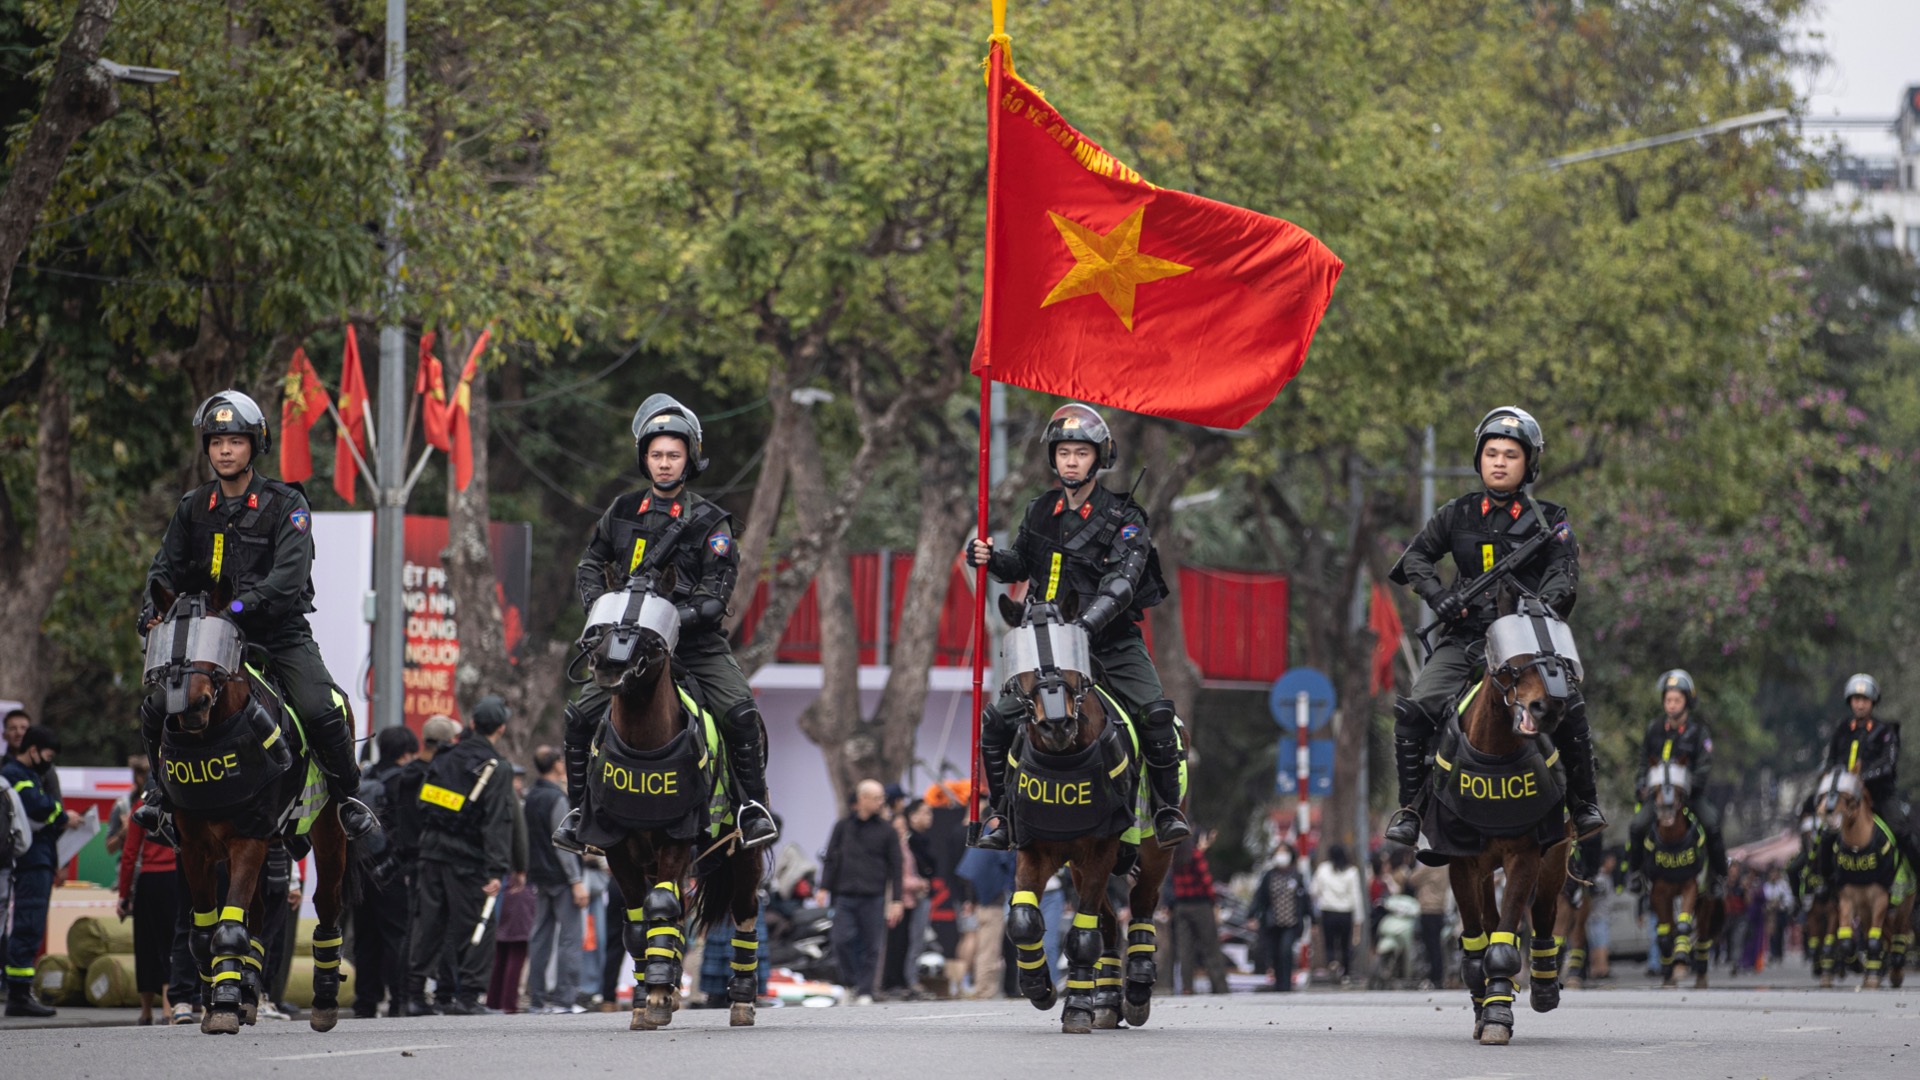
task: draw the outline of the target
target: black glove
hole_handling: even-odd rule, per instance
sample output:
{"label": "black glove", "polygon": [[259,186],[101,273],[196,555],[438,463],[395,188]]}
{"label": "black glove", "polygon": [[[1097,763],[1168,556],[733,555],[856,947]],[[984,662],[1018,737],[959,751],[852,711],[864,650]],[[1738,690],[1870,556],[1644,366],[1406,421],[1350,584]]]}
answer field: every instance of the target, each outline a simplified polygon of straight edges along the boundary
{"label": "black glove", "polygon": [[991,560],[994,550],[990,542],[986,543],[986,556],[976,559],[975,554],[976,546],[974,541],[970,540],[967,546],[966,558],[967,564],[971,567],[976,568],[987,565]]}
{"label": "black glove", "polygon": [[141,608],[137,618],[136,631],[143,640],[148,636],[149,632],[148,626],[159,614],[153,603],[149,601]]}
{"label": "black glove", "polygon": [[1470,607],[1456,588],[1447,588],[1432,594],[1427,598],[1427,604],[1442,621],[1455,623],[1465,620],[1470,613]]}

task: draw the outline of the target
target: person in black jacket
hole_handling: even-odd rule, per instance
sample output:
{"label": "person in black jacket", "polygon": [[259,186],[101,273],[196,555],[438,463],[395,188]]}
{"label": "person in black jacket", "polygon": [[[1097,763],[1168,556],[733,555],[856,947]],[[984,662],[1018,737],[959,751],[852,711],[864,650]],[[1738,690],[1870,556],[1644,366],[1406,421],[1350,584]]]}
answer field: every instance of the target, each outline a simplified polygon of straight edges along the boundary
{"label": "person in black jacket", "polygon": [[899,835],[882,813],[886,790],[877,780],[867,779],[857,786],[853,811],[838,822],[831,833],[822,870],[821,886],[830,894],[833,905],[832,949],[841,970],[842,981],[855,992],[855,1004],[871,1004],[887,929],[900,921],[904,910],[902,900],[903,862]]}
{"label": "person in black jacket", "polygon": [[[1474,458],[1483,486],[1441,506],[1392,568],[1390,581],[1411,587],[1446,625],[1439,642],[1418,675],[1410,696],[1396,698],[1395,752],[1400,806],[1385,831],[1386,840],[1411,846],[1417,842],[1421,819],[1420,803],[1430,769],[1428,752],[1447,708],[1465,689],[1474,669],[1468,651],[1482,639],[1497,615],[1495,589],[1469,603],[1462,596],[1470,584],[1542,529],[1552,537],[1512,578],[1540,596],[1561,619],[1569,618],[1578,597],[1578,547],[1564,506],[1532,498],[1525,488],[1537,479],[1545,445],[1539,425],[1525,410],[1504,405],[1489,412],[1477,426]],[[1605,828],[1595,789],[1594,758],[1584,699],[1575,689],[1552,739],[1566,761],[1570,810],[1578,835],[1585,836]],[[1442,582],[1438,566],[1450,555],[1457,570],[1451,585]]]}
{"label": "person in black jacket", "polygon": [[1875,677],[1860,672],[1846,680],[1845,693],[1850,715],[1837,723],[1825,754],[1825,767],[1857,772],[1871,799],[1874,811],[1891,829],[1900,848],[1915,865],[1920,867],[1920,849],[1912,819],[1912,808],[1899,790],[1897,778],[1900,750],[1900,723],[1875,715],[1881,692]]}
{"label": "person in black jacket", "polygon": [[[1708,891],[1713,896],[1721,895],[1729,866],[1717,808],[1707,795],[1712,766],[1713,744],[1711,730],[1697,714],[1697,690],[1692,676],[1682,668],[1664,672],[1655,688],[1661,695],[1663,715],[1650,721],[1643,737],[1642,756],[1643,771],[1636,781],[1645,781],[1646,771],[1666,761],[1688,769],[1689,789],[1687,805],[1705,834],[1708,852]],[[1640,891],[1648,870],[1646,840],[1652,828],[1655,808],[1643,791],[1630,826],[1627,860],[1635,891]]]}
{"label": "person in black jacket", "polygon": [[[568,812],[563,755],[551,747],[540,747],[533,756],[536,779],[526,797],[524,807],[531,842],[527,877],[534,890],[534,914],[529,944],[528,992],[532,1011],[575,1009],[581,981],[579,968],[582,959],[583,911],[590,899],[580,856],[545,841]],[[550,959],[554,977],[547,979]]]}
{"label": "person in black jacket", "polygon": [[410,1015],[426,1015],[425,981],[439,971],[443,959],[452,965],[454,986],[438,986],[435,997],[442,1013],[464,1015],[489,1012],[478,1000],[488,981],[493,949],[486,930],[491,921],[487,901],[499,893],[501,877],[511,870],[514,838],[512,770],[490,742],[508,722],[508,709],[498,696],[487,696],[472,710],[472,730],[459,742],[436,753],[419,790],[421,829],[411,921],[407,999]]}
{"label": "person in black jacket", "polygon": [[78,822],[77,814],[65,808],[53,763],[61,744],[52,729],[36,725],[28,727],[0,771],[0,779],[18,795],[33,834],[30,849],[15,859],[11,873],[14,912],[4,954],[8,997],[5,1016],[43,1018],[55,1015],[55,1010],[39,1002],[31,993],[41,941],[45,933],[52,888],[58,865],[58,843],[65,830]]}
{"label": "person in black jacket", "polygon": [[[363,777],[362,790],[383,827],[392,861],[390,872],[362,883],[362,900],[352,908],[354,952],[353,960],[358,980],[352,1012],[359,1018],[374,1018],[383,997],[389,1001],[389,1016],[403,1015],[406,969],[410,869],[417,847],[402,862],[395,848],[398,821],[397,782],[417,758],[420,744],[410,729],[402,725],[381,729],[375,740],[379,758]],[[418,784],[408,794],[417,799]]]}

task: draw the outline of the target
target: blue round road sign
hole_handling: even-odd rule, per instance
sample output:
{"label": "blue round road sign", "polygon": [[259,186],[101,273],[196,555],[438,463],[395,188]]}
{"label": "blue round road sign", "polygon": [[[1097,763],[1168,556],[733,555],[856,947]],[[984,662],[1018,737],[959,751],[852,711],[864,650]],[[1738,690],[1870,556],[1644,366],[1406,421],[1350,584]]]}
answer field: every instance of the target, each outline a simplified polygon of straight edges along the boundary
{"label": "blue round road sign", "polygon": [[1270,711],[1277,725],[1285,732],[1294,733],[1297,697],[1302,691],[1308,695],[1309,733],[1328,725],[1335,703],[1334,687],[1329,677],[1316,669],[1297,667],[1289,670],[1274,683],[1269,694]]}

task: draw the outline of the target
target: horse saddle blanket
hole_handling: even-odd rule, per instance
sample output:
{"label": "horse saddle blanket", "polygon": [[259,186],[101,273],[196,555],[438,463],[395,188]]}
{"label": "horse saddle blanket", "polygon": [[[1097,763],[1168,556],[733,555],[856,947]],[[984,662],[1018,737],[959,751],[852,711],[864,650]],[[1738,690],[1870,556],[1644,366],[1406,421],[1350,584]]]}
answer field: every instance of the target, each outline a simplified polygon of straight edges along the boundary
{"label": "horse saddle blanket", "polygon": [[1460,822],[1490,837],[1527,835],[1548,817],[1560,823],[1564,792],[1564,782],[1558,752],[1544,736],[1525,740],[1519,750],[1501,756],[1487,755],[1473,748],[1460,729],[1457,711],[1449,720],[1436,755],[1432,785],[1435,800]]}
{"label": "horse saddle blanket", "polygon": [[1129,715],[1105,691],[1098,689],[1109,720],[1092,746],[1065,754],[1046,754],[1035,747],[1022,731],[1008,758],[1013,833],[1017,847],[1036,841],[1065,841],[1088,837],[1120,837],[1137,844],[1145,785],[1137,735]]}
{"label": "horse saddle blanket", "polygon": [[1648,834],[1643,845],[1648,854],[1646,861],[1649,878],[1671,882],[1682,882],[1694,879],[1707,867],[1706,834],[1692,811],[1683,809],[1689,827],[1679,840],[1670,844],[1661,841],[1656,830]]}
{"label": "horse saddle blanket", "polygon": [[1872,842],[1862,849],[1848,848],[1837,833],[1830,834],[1831,851],[1826,865],[1831,869],[1830,880],[1836,885],[1877,885],[1893,890],[1905,862],[1890,827],[1876,813]]}
{"label": "horse saddle blanket", "polygon": [[588,792],[581,836],[586,843],[603,849],[618,844],[632,831],[661,830],[674,840],[691,841],[705,833],[719,834],[733,820],[723,745],[711,714],[681,689],[682,706],[688,723],[662,747],[644,750],[629,746],[613,729],[610,720],[602,720],[589,757]]}
{"label": "horse saddle blanket", "polygon": [[[250,693],[246,708],[220,725],[217,732],[206,737],[189,736],[169,726],[163,730],[160,748],[161,782],[172,805],[184,811],[229,821],[242,836],[265,837],[280,834],[288,825],[295,834],[305,834],[327,798],[324,780],[310,756],[301,722],[265,673],[249,665]],[[289,793],[285,780],[296,768],[305,771],[302,789]]]}

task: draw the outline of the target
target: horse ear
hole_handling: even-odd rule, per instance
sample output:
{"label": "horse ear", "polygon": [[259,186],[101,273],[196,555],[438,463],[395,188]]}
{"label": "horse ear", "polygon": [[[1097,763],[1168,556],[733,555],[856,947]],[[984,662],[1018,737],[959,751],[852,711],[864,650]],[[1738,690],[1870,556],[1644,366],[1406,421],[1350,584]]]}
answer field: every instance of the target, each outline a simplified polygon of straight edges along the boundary
{"label": "horse ear", "polygon": [[216,581],[209,600],[209,607],[214,611],[227,613],[234,598],[235,590],[233,578],[224,576]]}
{"label": "horse ear", "polygon": [[998,598],[998,607],[1000,615],[1009,627],[1019,627],[1023,614],[1023,608],[1021,604],[1005,594],[1001,594]]}
{"label": "horse ear", "polygon": [[176,599],[175,594],[169,590],[156,578],[149,582],[148,594],[155,611],[162,616],[170,612]]}
{"label": "horse ear", "polygon": [[1519,594],[1510,582],[1503,581],[1497,592],[1496,609],[1498,615],[1502,617],[1518,613],[1519,604]]}
{"label": "horse ear", "polygon": [[1078,594],[1069,592],[1058,603],[1061,618],[1063,622],[1071,623],[1079,616],[1081,607]]}
{"label": "horse ear", "polygon": [[676,590],[678,582],[677,568],[669,566],[660,573],[655,582],[653,590],[657,595],[667,598],[671,598]]}

